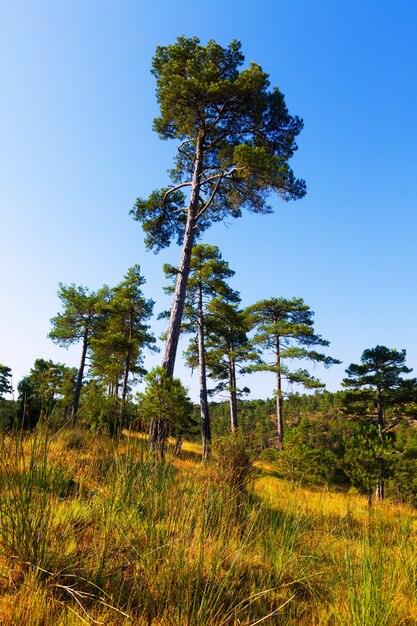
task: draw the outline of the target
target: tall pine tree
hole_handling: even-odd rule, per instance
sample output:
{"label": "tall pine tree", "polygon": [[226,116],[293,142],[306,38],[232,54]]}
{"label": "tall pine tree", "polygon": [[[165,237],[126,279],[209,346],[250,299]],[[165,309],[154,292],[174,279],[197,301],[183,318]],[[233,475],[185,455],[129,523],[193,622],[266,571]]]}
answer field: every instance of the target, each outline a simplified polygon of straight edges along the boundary
{"label": "tall pine tree", "polygon": [[301,198],[305,193],[305,182],[295,178],[288,162],[297,148],[295,140],[303,125],[300,119],[289,114],[282,94],[278,88],[271,89],[268,76],[259,65],[252,63],[245,69],[240,69],[244,61],[240,44],[234,40],[226,49],[212,40],[204,47],[197,38],[180,37],[174,45],[159,46],[153,59],[152,72],[156,79],[160,116],[155,119],[154,128],[162,139],[174,139],[179,142],[178,153],[168,186],[152,193],[148,199],[138,199],[132,212],[135,219],[141,223],[146,235],[146,246],[157,251],[176,239],[182,248],[163,360],[163,365],[169,375],[173,374],[190,266],[191,254],[195,238],[213,223],[228,217],[240,217],[243,208],[258,213],[272,212],[266,201],[270,192],[276,192],[285,200]]}

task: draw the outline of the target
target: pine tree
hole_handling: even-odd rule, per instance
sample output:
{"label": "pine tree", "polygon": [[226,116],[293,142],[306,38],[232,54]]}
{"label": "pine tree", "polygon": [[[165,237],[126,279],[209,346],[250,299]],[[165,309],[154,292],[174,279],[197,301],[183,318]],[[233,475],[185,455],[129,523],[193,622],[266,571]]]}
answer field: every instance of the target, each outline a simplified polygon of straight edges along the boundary
{"label": "pine tree", "polygon": [[145,378],[147,385],[143,393],[138,394],[138,406],[140,416],[150,424],[150,442],[152,450],[164,457],[166,439],[171,435],[179,437],[192,425],[193,406],[184,387],[179,379],[168,376],[166,371],[160,366],[150,371]]}
{"label": "pine tree", "polygon": [[347,377],[342,382],[343,386],[353,389],[360,389],[367,388],[372,389],[376,392],[377,404],[377,421],[378,431],[381,437],[385,425],[384,416],[385,405],[394,402],[397,398],[402,399],[404,390],[410,389],[417,383],[416,379],[404,379],[402,375],[409,373],[413,370],[405,365],[406,354],[405,350],[388,349],[387,347],[378,345],[374,348],[365,350],[362,355],[360,364],[351,364],[346,370]]}
{"label": "pine tree", "polygon": [[145,348],[154,349],[155,339],[147,323],[152,315],[154,302],[145,298],[141,288],[146,281],[140,272],[140,267],[136,265],[129,269],[121,283],[109,291],[108,298],[103,302],[98,310],[102,316],[102,322],[99,333],[91,338],[92,366],[92,374],[97,376],[108,385],[110,395],[120,399],[118,414],[118,429],[122,429],[123,415],[123,409],[126,399],[130,379],[135,382],[146,373],[143,364],[143,354]]}
{"label": "pine tree", "polygon": [[4,365],[0,364],[0,398],[5,394],[9,394],[13,392],[12,385],[12,381],[11,383],[12,377],[11,368]]}
{"label": "pine tree", "polygon": [[[404,390],[412,391],[416,384],[416,379],[404,379],[402,375],[409,373],[413,370],[405,365],[406,353],[404,349],[400,351],[378,345],[374,348],[364,350],[360,364],[351,364],[346,370],[347,377],[341,382],[344,386],[353,389],[371,389],[376,393],[377,409],[377,425],[379,438],[382,442],[385,425],[384,415],[385,405],[403,399]],[[378,479],[376,498],[384,499],[384,482],[381,468]]]}
{"label": "pine tree", "polygon": [[372,424],[365,424],[356,424],[353,429],[345,436],[344,441],[345,450],[344,459],[345,470],[354,485],[364,490],[368,497],[368,505],[371,506],[372,502],[372,493],[377,487],[377,499],[381,497],[382,491],[379,486],[389,474],[389,457],[391,450],[391,442],[384,433],[380,433],[378,429]]}
{"label": "pine tree", "polygon": [[61,363],[56,363],[51,360],[37,358],[28,375],[22,378],[18,384],[18,397],[22,410],[22,425],[31,427],[35,425],[40,418],[47,419],[57,407],[58,400],[60,401],[66,418],[67,411],[72,402],[75,390],[76,368],[70,368]]}
{"label": "pine tree", "polygon": [[73,285],[66,285],[59,283],[58,296],[62,304],[62,312],[51,319],[52,329],[48,335],[54,343],[65,348],[82,341],[82,350],[73,402],[72,413],[74,423],[78,413],[79,401],[83,382],[87,356],[92,338],[102,320],[98,312],[99,303],[106,300],[108,293],[108,289],[104,287],[95,293],[89,291],[86,287]]}
{"label": "pine tree", "polygon": [[[226,216],[239,217],[243,208],[258,213],[272,212],[266,201],[270,192],[276,192],[285,200],[301,198],[305,193],[305,183],[295,178],[288,162],[297,148],[295,140],[303,125],[301,119],[289,115],[282,93],[277,88],[271,89],[268,75],[255,63],[240,71],[244,60],[239,42],[234,41],[225,49],[212,40],[202,47],[198,38],[180,37],[175,44],[157,47],[151,70],[157,81],[157,97],[160,108],[160,116],[154,120],[154,128],[162,139],[174,139],[180,142],[169,186],[152,193],[148,199],[138,199],[132,212],[135,219],[141,223],[146,235],[146,246],[158,251],[176,238],[182,249],[165,348],[163,364],[169,375],[173,374],[194,240],[214,222],[222,221]],[[187,189],[189,194],[187,200],[184,193]]]}
{"label": "pine tree", "polygon": [[286,360],[304,360],[323,363],[325,367],[341,362],[314,350],[312,346],[328,346],[330,343],[314,332],[313,323],[313,313],[301,298],[294,298],[290,300],[282,298],[270,298],[272,299],[259,301],[247,309],[252,327],[256,329],[255,335],[253,340],[255,345],[259,346],[264,354],[272,356],[270,360],[266,360],[252,367],[253,371],[267,371],[275,374],[276,380],[275,388],[278,450],[282,448],[284,431],[283,418],[283,393],[282,384],[283,380],[301,385],[309,389],[320,388],[325,386],[305,369],[292,370],[286,365]]}
{"label": "pine tree", "polygon": [[[239,390],[237,383],[237,373],[246,373],[249,365],[259,358],[248,338],[249,324],[247,314],[238,308],[238,303],[230,303],[221,298],[214,298],[208,306],[207,329],[207,338],[206,342],[207,352],[206,362],[211,378],[220,382],[213,391],[217,392],[227,390],[229,395],[230,417],[230,428],[233,433],[238,428],[238,418],[237,403]],[[239,392],[249,392],[246,387]]]}

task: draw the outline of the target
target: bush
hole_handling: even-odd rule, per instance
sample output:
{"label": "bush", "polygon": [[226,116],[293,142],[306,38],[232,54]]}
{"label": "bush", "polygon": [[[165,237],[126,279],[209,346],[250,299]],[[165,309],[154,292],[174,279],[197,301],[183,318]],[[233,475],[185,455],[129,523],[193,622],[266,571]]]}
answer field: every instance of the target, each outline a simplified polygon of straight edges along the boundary
{"label": "bush", "polygon": [[238,431],[227,436],[217,439],[214,446],[214,456],[221,480],[241,488],[245,488],[254,476],[254,470],[251,457],[246,440],[243,434]]}

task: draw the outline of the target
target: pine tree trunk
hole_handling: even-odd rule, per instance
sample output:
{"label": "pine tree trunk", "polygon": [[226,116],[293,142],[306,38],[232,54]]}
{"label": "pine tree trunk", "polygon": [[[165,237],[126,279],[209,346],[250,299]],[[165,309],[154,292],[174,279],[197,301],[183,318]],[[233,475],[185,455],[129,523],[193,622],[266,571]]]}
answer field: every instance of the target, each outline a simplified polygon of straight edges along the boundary
{"label": "pine tree trunk", "polygon": [[[118,427],[121,434],[123,425],[123,414],[125,402],[126,397],[128,388],[128,379],[130,371],[131,355],[131,350],[129,346],[129,348],[126,357],[124,372],[122,387],[122,391],[121,398],[119,414],[119,423]],[[133,322],[132,318],[132,314],[130,314],[129,323],[129,335],[128,339],[131,343],[133,330],[132,329]]]}
{"label": "pine tree trunk", "polygon": [[129,350],[126,356],[126,360],[125,364],[123,382],[122,387],[122,391],[120,403],[119,416],[119,421],[118,428],[121,434],[123,426],[123,414],[125,402],[126,397],[128,388],[128,379],[130,371],[130,363],[131,355]]}
{"label": "pine tree trunk", "polygon": [[205,462],[208,458],[210,454],[211,436],[210,420],[207,393],[206,369],[205,352],[204,327],[203,310],[202,284],[200,283],[198,287],[198,342],[199,364],[200,401],[201,437],[202,435],[202,461]]}
{"label": "pine tree trunk", "polygon": [[153,419],[150,425],[150,446],[155,456],[159,453],[160,457],[164,459],[165,451],[165,442],[167,437],[165,420],[163,418]]}
{"label": "pine tree trunk", "polygon": [[198,211],[201,171],[202,173],[202,158],[203,134],[197,138],[196,146],[195,163],[190,198],[190,202],[187,213],[187,218],[182,251],[174,294],[162,365],[170,377],[173,376],[177,349],[184,306],[189,273],[191,256],[194,240],[196,221]]}
{"label": "pine tree trunk", "polygon": [[86,329],[84,333],[83,339],[83,343],[82,352],[79,370],[78,371],[76,387],[74,393],[73,405],[72,412],[72,423],[74,427],[78,414],[78,410],[79,402],[83,380],[87,350],[88,346],[88,330]]}
{"label": "pine tree trunk", "polygon": [[[383,424],[383,413],[382,394],[381,389],[378,388],[378,434],[380,439],[382,439],[384,422]],[[377,501],[384,499],[384,483],[382,475],[382,467],[380,467],[375,497]]]}
{"label": "pine tree trunk", "polygon": [[229,358],[228,369],[228,378],[230,394],[230,411],[231,431],[235,432],[238,426],[237,415],[237,401],[236,380],[236,376],[234,359]]}
{"label": "pine tree trunk", "polygon": [[278,450],[282,450],[283,444],[283,406],[281,390],[281,386],[280,357],[280,350],[279,337],[277,334],[276,339],[275,351],[276,353],[276,393],[277,435],[277,446]]}
{"label": "pine tree trunk", "polygon": [[380,438],[382,438],[384,424],[383,421],[383,413],[382,394],[381,389],[378,388],[378,433]]}

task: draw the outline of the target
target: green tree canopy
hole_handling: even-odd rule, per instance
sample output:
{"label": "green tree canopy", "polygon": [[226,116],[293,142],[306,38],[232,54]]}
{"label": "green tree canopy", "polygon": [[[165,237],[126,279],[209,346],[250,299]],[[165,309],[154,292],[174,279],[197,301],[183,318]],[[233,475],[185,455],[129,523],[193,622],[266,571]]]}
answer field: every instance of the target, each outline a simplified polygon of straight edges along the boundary
{"label": "green tree canopy", "polygon": [[305,193],[304,181],[296,179],[288,163],[297,148],[295,140],[303,125],[300,119],[289,114],[282,94],[277,87],[271,89],[268,75],[254,62],[241,70],[244,60],[239,42],[233,41],[226,49],[212,40],[204,47],[197,38],[180,37],[175,44],[157,47],[151,70],[157,81],[157,96],[161,115],[154,120],[154,128],[161,138],[179,140],[178,152],[168,186],[152,193],[148,199],[139,198],[132,212],[135,219],[141,223],[146,236],[146,245],[156,251],[168,245],[174,237],[183,246],[167,337],[163,364],[169,374],[173,373],[194,239],[213,223],[228,217],[239,217],[243,209],[266,214],[272,209],[266,202],[270,193],[275,191],[285,200],[301,198]]}
{"label": "green tree canopy", "polygon": [[8,394],[13,392],[12,385],[12,374],[11,368],[4,365],[0,364],[0,399],[4,394]]}
{"label": "green tree canopy", "polygon": [[266,358],[260,363],[253,366],[251,370],[272,372],[276,376],[276,401],[278,448],[282,448],[283,436],[283,398],[282,381],[286,380],[291,384],[298,384],[310,389],[321,388],[325,386],[304,368],[293,370],[287,365],[287,361],[304,360],[316,363],[321,363],[326,367],[341,362],[315,350],[315,346],[328,346],[330,343],[314,332],[313,313],[301,298],[286,299],[282,298],[273,298],[260,301],[247,308],[252,328],[256,329],[253,341],[261,350]]}
{"label": "green tree canopy", "polygon": [[216,387],[211,393],[227,390],[229,397],[231,431],[234,432],[238,426],[237,405],[238,393],[248,392],[248,388],[238,389],[237,380],[238,373],[247,373],[249,364],[257,360],[258,356],[248,338],[249,324],[246,312],[240,309],[237,302],[231,302],[219,297],[213,299],[208,306],[207,327],[207,338],[206,342],[207,350],[206,361],[210,376],[214,381],[220,381]]}
{"label": "green tree canopy", "polygon": [[148,323],[153,311],[154,302],[144,297],[142,289],[146,279],[140,274],[140,266],[136,265],[129,269],[121,283],[109,291],[107,299],[102,302],[98,309],[102,313],[103,319],[99,333],[91,338],[92,366],[92,373],[97,376],[109,387],[111,395],[118,396],[121,387],[121,412],[127,395],[129,380],[135,382],[146,373],[143,363],[144,348],[154,349],[155,340]]}
{"label": "green tree canopy", "polygon": [[169,435],[180,436],[187,431],[192,423],[193,407],[186,390],[179,379],[168,376],[166,371],[160,366],[150,371],[145,378],[147,385],[143,393],[138,394],[138,405],[140,418],[149,424],[151,430],[150,437],[151,445],[154,451],[159,451],[163,456],[166,439]]}
{"label": "green tree canopy", "polygon": [[70,410],[75,390],[76,368],[67,367],[66,365],[41,358],[37,358],[28,375],[24,376],[18,383],[18,398],[22,408],[24,425],[34,426],[41,415],[46,418],[50,416],[59,401],[66,414]]}
{"label": "green tree canopy", "polygon": [[377,406],[378,430],[381,436],[384,428],[384,412],[387,404],[405,401],[407,394],[415,396],[416,379],[404,379],[403,375],[409,373],[413,370],[405,365],[406,355],[406,350],[390,349],[384,346],[378,345],[374,348],[364,350],[360,364],[350,364],[346,371],[347,376],[342,383],[345,387],[353,389],[367,389],[376,392]]}
{"label": "green tree canopy", "polygon": [[102,320],[98,312],[98,304],[108,298],[108,288],[104,287],[95,293],[89,291],[86,287],[73,285],[66,285],[59,283],[58,296],[62,304],[62,311],[51,319],[52,329],[48,336],[58,345],[67,348],[75,343],[82,342],[82,351],[73,403],[73,420],[77,417],[80,394],[82,386],[87,355],[92,337]]}

